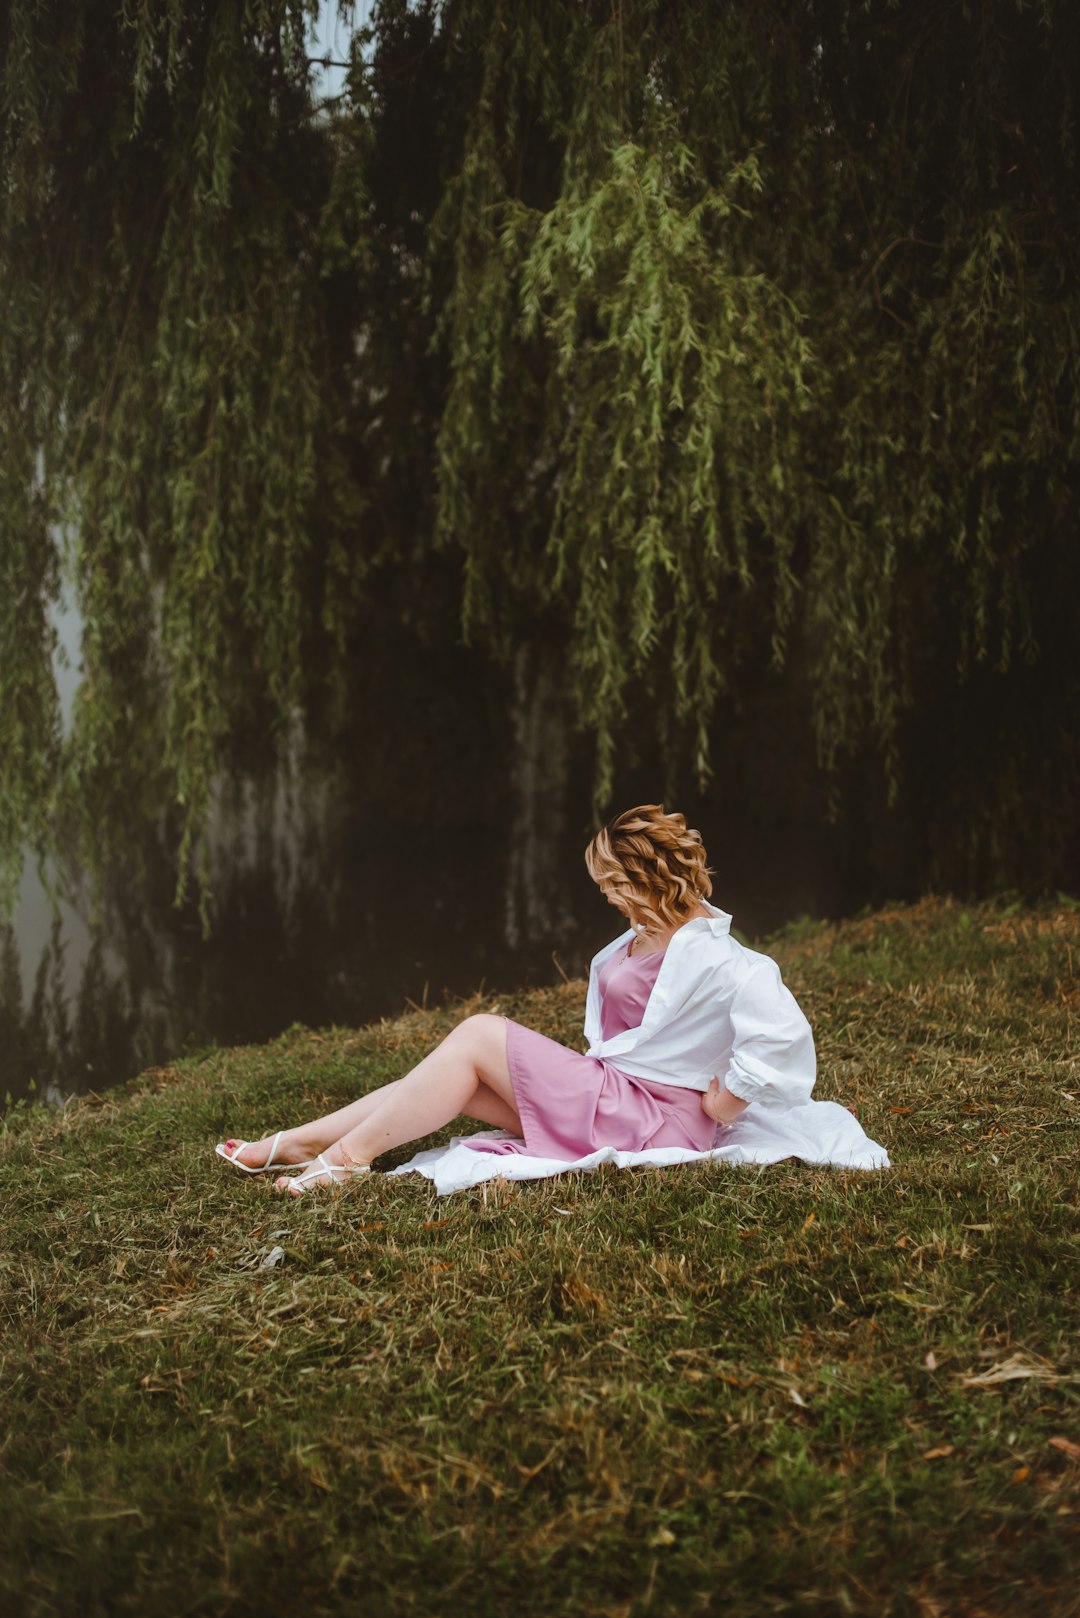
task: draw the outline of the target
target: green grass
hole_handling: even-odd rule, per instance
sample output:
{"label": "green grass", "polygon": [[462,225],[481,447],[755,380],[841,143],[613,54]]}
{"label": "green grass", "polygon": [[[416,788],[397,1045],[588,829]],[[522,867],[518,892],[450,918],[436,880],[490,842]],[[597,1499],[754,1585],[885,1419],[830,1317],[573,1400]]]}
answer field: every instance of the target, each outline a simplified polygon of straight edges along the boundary
{"label": "green grass", "polygon": [[[283,1126],[397,1075],[477,1001],[356,1031],[294,1031],[266,1048],[214,1051],[53,1115],[17,1109],[0,1122],[4,1237],[0,1259],[0,1592],[6,1612],[161,1615],[279,1610],[408,1614],[755,1615],[772,1613],[1065,1618],[1076,1613],[1080,1560],[1080,1255],[1078,1199],[1080,908],[971,907],[930,900],[832,927],[801,923],[770,943],[816,1029],[820,1096],[848,1102],[894,1162],[877,1175],[786,1165],[601,1172],[437,1197],[421,1177],[371,1177],[329,1200],[284,1201],[211,1156],[215,1139]],[[498,1008],[571,1043],[579,1041],[583,984],[498,1001]],[[286,1252],[277,1268],[257,1267],[275,1244]]]}

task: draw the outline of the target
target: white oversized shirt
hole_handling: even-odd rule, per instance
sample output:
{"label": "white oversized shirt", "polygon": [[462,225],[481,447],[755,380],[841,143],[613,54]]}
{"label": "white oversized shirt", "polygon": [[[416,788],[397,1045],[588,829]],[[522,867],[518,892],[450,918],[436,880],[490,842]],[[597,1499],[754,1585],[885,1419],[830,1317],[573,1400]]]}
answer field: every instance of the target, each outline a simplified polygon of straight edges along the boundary
{"label": "white oversized shirt", "polygon": [[816,1056],[811,1028],[772,958],[739,944],[730,934],[732,916],[703,901],[710,914],[682,924],[670,939],[639,1026],[601,1039],[599,969],[637,934],[630,928],[597,953],[591,962],[584,1025],[589,1055],[606,1059],[622,1071],[653,1081],[707,1092],[714,1075],[739,1099],[784,1108],[808,1102],[816,1079]]}

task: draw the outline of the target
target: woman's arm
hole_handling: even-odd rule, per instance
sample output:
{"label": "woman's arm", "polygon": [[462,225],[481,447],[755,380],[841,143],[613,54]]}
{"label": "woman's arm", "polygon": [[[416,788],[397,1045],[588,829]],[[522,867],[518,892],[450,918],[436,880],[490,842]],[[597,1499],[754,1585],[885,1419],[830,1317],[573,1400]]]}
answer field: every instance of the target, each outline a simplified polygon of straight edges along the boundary
{"label": "woman's arm", "polygon": [[807,1019],[783,980],[775,963],[768,959],[739,987],[730,1009],[732,1043],[729,1066],[721,1078],[725,1089],[735,1098],[785,1108],[802,1104],[810,1099],[816,1076],[816,1057],[812,1033]]}
{"label": "woman's arm", "polygon": [[729,1125],[735,1122],[749,1103],[733,1095],[726,1087],[722,1086],[718,1077],[713,1077],[708,1092],[703,1093],[701,1100],[703,1109],[709,1117],[719,1124]]}

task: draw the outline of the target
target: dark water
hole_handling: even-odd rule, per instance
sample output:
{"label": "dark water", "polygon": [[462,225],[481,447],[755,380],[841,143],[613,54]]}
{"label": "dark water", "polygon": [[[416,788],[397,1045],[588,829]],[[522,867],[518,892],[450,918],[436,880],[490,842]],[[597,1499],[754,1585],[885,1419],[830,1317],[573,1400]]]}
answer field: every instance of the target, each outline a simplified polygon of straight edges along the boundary
{"label": "dark water", "polygon": [[195,900],[174,906],[176,829],[163,823],[132,831],[132,860],[107,875],[96,898],[77,872],[57,920],[37,881],[28,872],[16,921],[0,938],[0,1102],[32,1092],[52,1099],[103,1088],[207,1044],[263,1041],[298,1022],[309,1026],[354,1025],[453,996],[558,981],[559,967],[573,975],[612,931],[611,912],[587,878],[581,855],[590,830],[587,808],[571,828],[569,800],[587,801],[561,722],[554,724],[544,680],[524,655],[505,671],[453,644],[401,647],[373,635],[356,709],[371,718],[329,764],[311,757],[287,790],[280,776],[248,777],[214,816],[210,936],[204,937]]}
{"label": "dark water", "polygon": [[[219,851],[210,937],[204,938],[194,902],[177,911],[171,903],[171,866],[165,857],[141,879],[113,872],[101,916],[87,925],[88,900],[65,911],[38,947],[50,913],[44,897],[30,896],[4,940],[0,977],[0,1094],[25,1095],[30,1084],[51,1098],[102,1087],[206,1044],[262,1041],[299,1021],[311,1026],[359,1023],[476,990],[553,980],[558,972],[550,956],[507,943],[507,858],[501,849],[480,845],[440,865],[435,850],[418,848],[418,865],[404,873],[384,841],[353,847],[346,827],[308,822],[254,847],[242,833]],[[581,937],[590,926],[598,943],[609,923],[581,868]],[[573,929],[560,934],[567,972],[581,968]]]}
{"label": "dark water", "polygon": [[[484,816],[481,804],[464,824],[384,815],[341,799],[331,808],[309,802],[284,825],[253,827],[249,820],[218,834],[210,937],[204,937],[194,901],[179,910],[172,904],[174,867],[168,842],[150,840],[143,871],[112,872],[96,920],[86,897],[52,924],[46,900],[28,893],[0,954],[0,1099],[34,1093],[57,1102],[72,1093],[100,1089],[209,1044],[261,1042],[298,1022],[309,1026],[354,1025],[455,996],[549,983],[584,972],[591,954],[623,925],[587,877],[581,856],[591,825],[584,816],[542,844],[533,821],[544,816],[544,783],[537,783],[516,814]],[[735,872],[713,893],[752,937],[806,908],[796,882],[769,896]]]}
{"label": "dark water", "polygon": [[[29,877],[17,918],[0,940],[0,1103],[32,1093],[53,1099],[106,1086],[209,1044],[260,1043],[298,1022],[313,1027],[358,1024],[446,997],[556,982],[584,971],[590,957],[622,925],[589,880],[581,856],[594,827],[588,741],[576,733],[559,695],[559,656],[525,648],[502,670],[450,640],[406,641],[389,612],[382,631],[374,620],[353,709],[367,718],[320,763],[313,751],[288,794],[274,775],[251,776],[214,818],[211,935],[204,937],[194,901],[174,906],[176,829],[165,822],[132,831],[130,862],[108,874],[96,901],[77,881],[57,923]],[[869,901],[906,896],[892,847],[873,848],[884,821],[869,815],[870,832],[827,822],[809,751],[801,762],[790,745],[774,745],[760,714],[754,724],[726,730],[722,770],[706,791],[675,790],[646,752],[622,758],[614,808],[655,800],[682,809],[703,834],[715,875],[713,900],[732,912],[741,935],[757,939],[796,915],[842,915]]]}

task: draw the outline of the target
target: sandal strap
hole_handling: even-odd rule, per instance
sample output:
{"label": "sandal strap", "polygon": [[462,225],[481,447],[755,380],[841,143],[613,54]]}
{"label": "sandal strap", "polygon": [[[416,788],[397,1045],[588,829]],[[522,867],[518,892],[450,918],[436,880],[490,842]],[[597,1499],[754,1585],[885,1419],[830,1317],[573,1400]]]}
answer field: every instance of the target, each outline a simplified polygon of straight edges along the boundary
{"label": "sandal strap", "polygon": [[235,1143],[232,1151],[227,1150],[226,1143],[220,1143],[215,1149],[216,1153],[239,1170],[248,1174],[260,1174],[294,1168],[307,1169],[314,1160],[308,1159],[296,1164],[288,1164],[277,1161],[281,1141],[285,1132],[281,1129],[274,1135],[269,1153],[263,1163],[255,1166],[249,1165],[239,1158],[239,1152],[255,1142],[244,1140]]}
{"label": "sandal strap", "polygon": [[226,1161],[243,1173],[254,1174],[262,1172],[262,1167],[254,1167],[250,1166],[239,1159],[239,1152],[252,1142],[246,1141],[238,1141],[230,1153],[225,1143],[219,1144],[215,1149],[216,1153]]}
{"label": "sandal strap", "polygon": [[311,1168],[307,1172],[294,1177],[289,1182],[291,1195],[301,1195],[307,1188],[308,1182],[317,1180],[322,1173],[328,1175],[332,1184],[336,1183],[333,1176],[338,1172],[347,1177],[359,1175],[370,1172],[370,1165],[349,1165],[328,1163],[321,1153],[317,1155],[316,1162],[320,1166]]}

